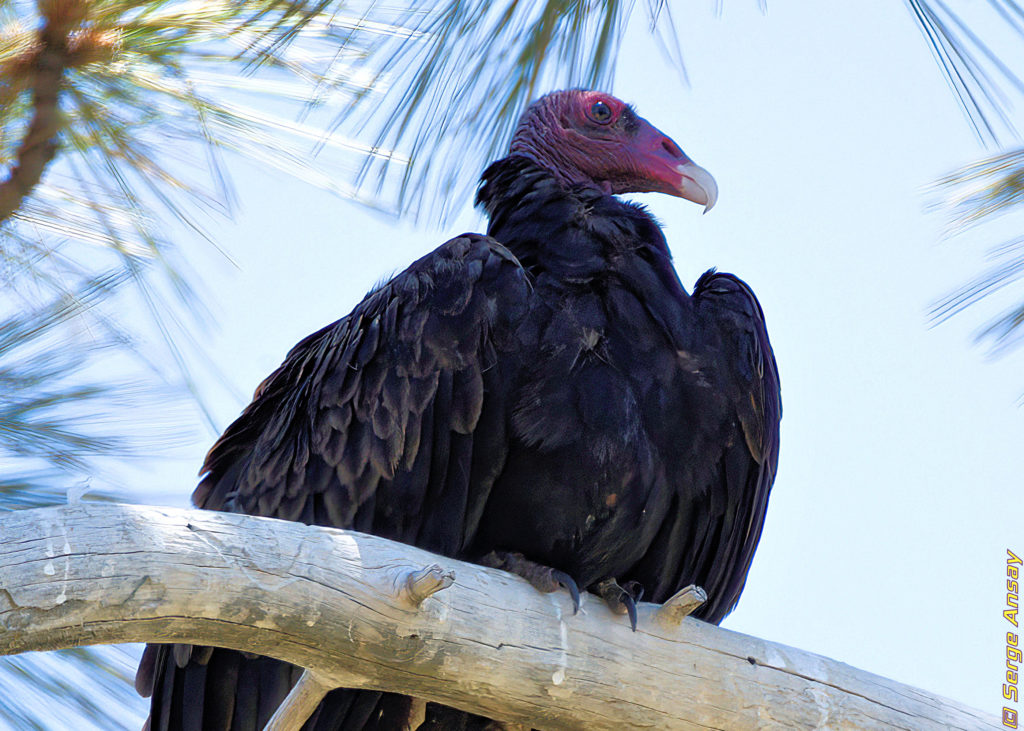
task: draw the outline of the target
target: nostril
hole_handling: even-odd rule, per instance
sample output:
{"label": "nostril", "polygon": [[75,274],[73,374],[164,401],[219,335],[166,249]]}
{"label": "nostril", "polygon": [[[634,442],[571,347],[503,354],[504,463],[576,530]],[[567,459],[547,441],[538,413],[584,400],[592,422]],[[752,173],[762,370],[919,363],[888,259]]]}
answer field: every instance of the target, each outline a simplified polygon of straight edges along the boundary
{"label": "nostril", "polygon": [[684,157],[684,155],[680,148],[669,138],[665,137],[662,141],[661,146],[668,154],[674,157]]}

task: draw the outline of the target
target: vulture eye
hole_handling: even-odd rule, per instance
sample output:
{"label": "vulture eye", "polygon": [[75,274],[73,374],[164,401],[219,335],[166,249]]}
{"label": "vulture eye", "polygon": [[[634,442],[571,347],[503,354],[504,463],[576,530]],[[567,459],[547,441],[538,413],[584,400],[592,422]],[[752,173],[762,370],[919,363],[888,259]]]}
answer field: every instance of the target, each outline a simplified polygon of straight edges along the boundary
{"label": "vulture eye", "polygon": [[613,116],[611,108],[603,101],[599,101],[594,103],[590,109],[589,117],[600,124],[606,124],[610,122]]}

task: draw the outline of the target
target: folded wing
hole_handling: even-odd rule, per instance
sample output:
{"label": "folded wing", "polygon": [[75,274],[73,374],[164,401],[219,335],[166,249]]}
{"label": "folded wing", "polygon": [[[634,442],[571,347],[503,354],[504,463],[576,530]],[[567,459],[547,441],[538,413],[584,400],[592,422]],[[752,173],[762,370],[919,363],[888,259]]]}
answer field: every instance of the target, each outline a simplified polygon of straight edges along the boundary
{"label": "folded wing", "polygon": [[[307,337],[292,349],[281,366],[259,386],[252,402],[209,451],[193,501],[199,507],[365,531],[455,557],[472,537],[490,488],[504,461],[506,448],[504,395],[508,390],[499,352],[510,346],[512,329],[527,307],[530,285],[517,260],[503,247],[485,236],[465,235],[448,242],[369,295],[348,316]],[[220,649],[150,644],[136,677],[140,692],[153,695],[150,729],[261,727],[298,677],[298,670],[280,662]],[[409,699],[370,692],[334,691],[309,726],[361,728],[368,718],[407,712]]]}

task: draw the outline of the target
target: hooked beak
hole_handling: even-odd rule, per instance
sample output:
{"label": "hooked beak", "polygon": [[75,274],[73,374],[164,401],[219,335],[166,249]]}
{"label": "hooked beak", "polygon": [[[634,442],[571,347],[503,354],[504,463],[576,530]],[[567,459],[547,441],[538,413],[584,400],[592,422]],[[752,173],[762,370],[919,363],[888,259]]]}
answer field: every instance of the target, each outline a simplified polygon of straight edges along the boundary
{"label": "hooked beak", "polygon": [[718,195],[717,183],[709,172],[692,161],[675,142],[644,119],[640,119],[641,127],[635,142],[640,158],[640,165],[647,180],[647,189],[683,198],[704,206],[705,213],[715,205]]}
{"label": "hooked beak", "polygon": [[678,196],[704,206],[704,213],[708,212],[715,205],[718,195],[717,183],[709,172],[691,161],[677,165],[676,169],[682,178],[677,186]]}

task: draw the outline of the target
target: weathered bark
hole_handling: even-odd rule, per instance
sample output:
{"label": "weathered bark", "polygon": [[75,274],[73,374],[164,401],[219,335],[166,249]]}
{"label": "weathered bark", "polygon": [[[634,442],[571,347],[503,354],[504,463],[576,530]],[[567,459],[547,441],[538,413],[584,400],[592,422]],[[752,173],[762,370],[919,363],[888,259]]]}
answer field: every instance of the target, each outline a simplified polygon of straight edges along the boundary
{"label": "weathered bark", "polygon": [[[501,719],[550,729],[693,728],[752,729],[766,726],[847,728],[962,729],[999,728],[996,719],[956,703],[816,655],[684,618],[678,625],[656,615],[658,606],[642,604],[638,632],[593,597],[575,617],[567,594],[542,595],[512,575],[444,558],[373,536],[254,517],[189,510],[91,503],[7,513],[0,521],[0,654],[102,643],[152,641],[214,644],[274,656],[309,669],[310,687],[297,694],[315,697],[321,685],[396,690]],[[454,571],[454,583],[414,603],[408,598],[410,583]],[[441,570],[422,572],[435,563]]]}
{"label": "weathered bark", "polygon": [[313,713],[324,697],[332,688],[328,685],[322,684],[309,670],[305,670],[298,681],[267,723],[264,731],[297,731]]}

